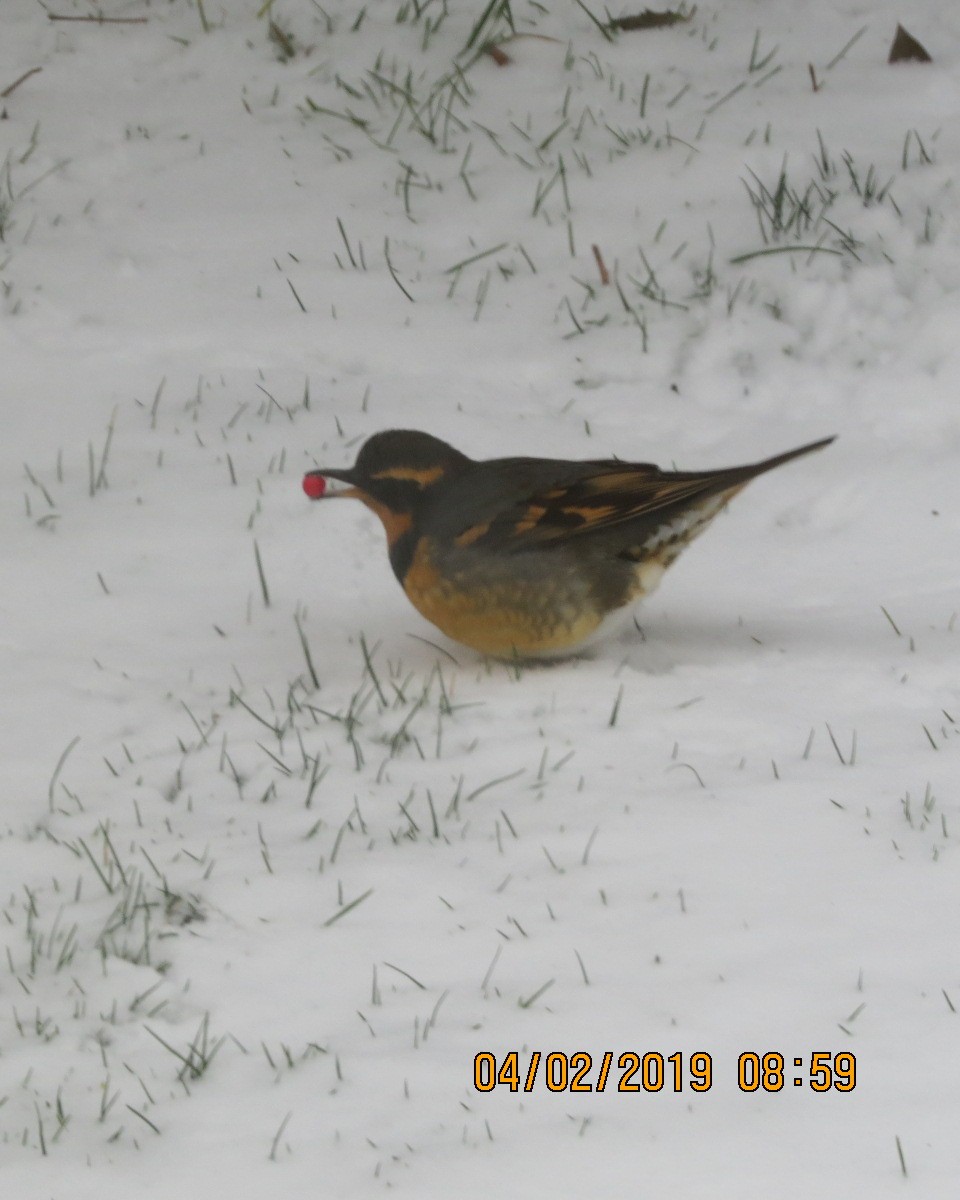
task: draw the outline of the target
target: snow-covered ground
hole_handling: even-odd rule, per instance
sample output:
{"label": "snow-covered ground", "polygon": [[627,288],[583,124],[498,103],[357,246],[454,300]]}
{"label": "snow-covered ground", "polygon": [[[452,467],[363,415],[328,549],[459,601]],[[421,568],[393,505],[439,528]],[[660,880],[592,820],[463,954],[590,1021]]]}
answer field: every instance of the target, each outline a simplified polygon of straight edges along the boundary
{"label": "snow-covered ground", "polygon": [[[414,0],[187,3],[2,0],[0,67],[0,100],[0,389],[0,671],[0,1183],[7,1197],[449,1196],[954,1197],[960,1175],[960,810],[960,14],[935,1],[724,0],[667,29],[603,34],[600,4]],[[304,469],[348,464],[367,434],[398,425],[430,430],[474,455],[619,456],[695,468],[744,462],[834,433],[833,447],[756,481],[675,566],[632,630],[569,662],[517,671],[446,642],[412,610],[389,571],[380,526],[360,505],[311,505],[299,489]],[[474,1056],[518,1054],[520,1088],[475,1089]],[[545,1087],[547,1053],[592,1055],[583,1092]],[[663,1090],[618,1091],[633,1052],[668,1056]],[[886,64],[898,19],[929,49],[933,64]],[[740,1058],[779,1052],[784,1076],[741,1091]],[[855,1088],[812,1089],[815,1052],[843,1079],[855,1055]],[[535,1051],[544,1055],[531,1091],[522,1090]]]}

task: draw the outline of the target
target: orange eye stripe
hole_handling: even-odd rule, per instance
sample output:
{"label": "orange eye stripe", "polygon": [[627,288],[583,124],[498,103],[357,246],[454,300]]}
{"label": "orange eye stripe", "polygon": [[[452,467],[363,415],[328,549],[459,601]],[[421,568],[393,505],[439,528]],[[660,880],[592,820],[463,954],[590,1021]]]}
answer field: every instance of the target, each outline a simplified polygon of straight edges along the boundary
{"label": "orange eye stripe", "polygon": [[445,470],[441,465],[429,468],[390,467],[369,477],[374,480],[390,479],[413,482],[422,488],[429,486],[445,475]]}

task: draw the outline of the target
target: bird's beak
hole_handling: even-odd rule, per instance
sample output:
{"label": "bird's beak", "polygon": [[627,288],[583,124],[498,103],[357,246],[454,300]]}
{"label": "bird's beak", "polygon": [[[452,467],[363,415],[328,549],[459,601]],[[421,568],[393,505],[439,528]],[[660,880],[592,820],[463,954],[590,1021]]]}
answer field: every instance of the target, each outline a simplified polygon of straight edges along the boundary
{"label": "bird's beak", "polygon": [[353,471],[346,469],[331,469],[321,468],[305,473],[303,480],[303,490],[312,499],[320,499],[359,496],[359,489],[353,484]]}

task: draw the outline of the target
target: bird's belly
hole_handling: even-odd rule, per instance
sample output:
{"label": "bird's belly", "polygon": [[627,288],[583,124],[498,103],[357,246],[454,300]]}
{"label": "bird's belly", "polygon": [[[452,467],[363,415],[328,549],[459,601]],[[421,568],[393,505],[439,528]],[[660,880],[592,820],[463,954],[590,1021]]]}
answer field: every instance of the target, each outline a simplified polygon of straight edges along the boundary
{"label": "bird's belly", "polygon": [[450,638],[490,656],[506,658],[544,658],[568,653],[585,643],[602,625],[606,612],[596,601],[588,585],[573,571],[537,570],[535,560],[525,557],[519,564],[486,564],[486,569],[437,570],[427,548],[421,543],[403,580],[404,591],[417,610]]}

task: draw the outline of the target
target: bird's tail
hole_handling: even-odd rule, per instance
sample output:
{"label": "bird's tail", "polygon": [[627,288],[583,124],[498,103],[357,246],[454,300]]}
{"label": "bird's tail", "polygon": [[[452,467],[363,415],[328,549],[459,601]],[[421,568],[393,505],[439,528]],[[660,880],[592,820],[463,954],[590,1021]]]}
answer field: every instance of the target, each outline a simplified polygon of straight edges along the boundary
{"label": "bird's tail", "polygon": [[736,469],[732,473],[742,471],[747,478],[752,478],[775,468],[791,460],[823,448],[835,441],[835,435],[803,445],[752,465]]}

